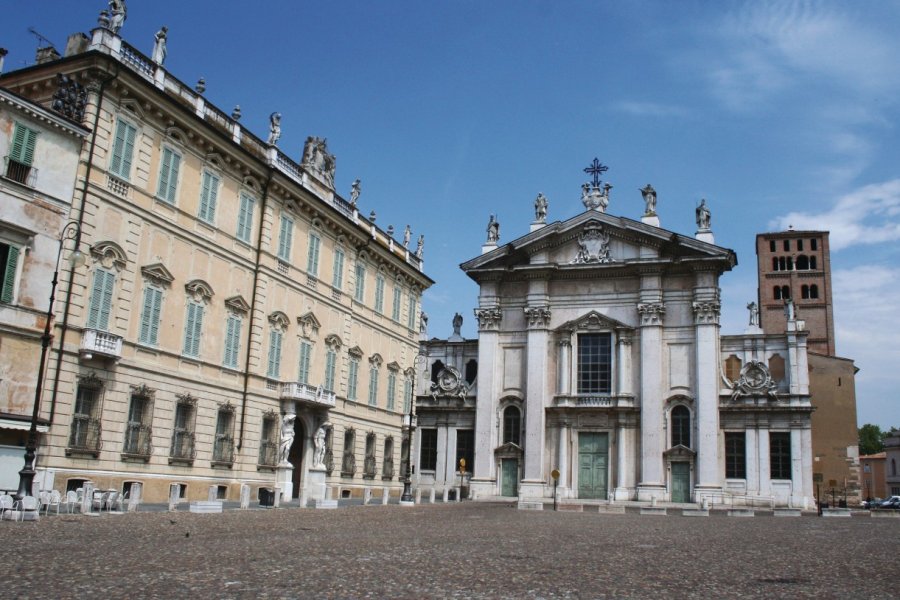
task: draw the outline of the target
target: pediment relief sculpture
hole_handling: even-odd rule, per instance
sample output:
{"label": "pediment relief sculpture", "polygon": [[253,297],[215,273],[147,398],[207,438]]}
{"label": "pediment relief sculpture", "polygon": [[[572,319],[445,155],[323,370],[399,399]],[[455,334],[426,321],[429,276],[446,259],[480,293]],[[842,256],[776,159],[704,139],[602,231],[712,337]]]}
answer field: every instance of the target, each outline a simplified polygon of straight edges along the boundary
{"label": "pediment relief sculpture", "polygon": [[174,277],[168,269],[161,263],[154,263],[154,264],[141,267],[142,276],[147,279],[153,284],[161,286],[166,286],[174,281]]}
{"label": "pediment relief sculpture", "polygon": [[318,332],[321,326],[321,324],[312,312],[309,312],[297,318],[297,322],[301,329],[301,337],[313,339]]}
{"label": "pediment relief sculpture", "polygon": [[722,376],[725,383],[732,391],[731,397],[733,401],[742,397],[753,396],[768,396],[771,400],[776,400],[777,383],[772,377],[768,368],[764,363],[754,360],[747,363],[743,366],[737,381],[731,381],[726,376]]}
{"label": "pediment relief sculpture", "polygon": [[555,331],[571,334],[576,331],[605,331],[614,330],[618,332],[621,337],[629,332],[633,331],[633,327],[595,311],[590,312],[576,319],[566,322]]}
{"label": "pediment relief sculpture", "polygon": [[208,302],[214,294],[210,285],[204,281],[198,279],[190,282],[185,285],[185,289],[189,296],[197,302]]}
{"label": "pediment relief sculpture", "polygon": [[246,315],[250,310],[250,305],[241,295],[237,295],[228,298],[224,301],[227,308],[234,313]]}
{"label": "pediment relief sculpture", "polygon": [[601,224],[592,223],[585,226],[577,241],[579,247],[576,255],[570,264],[603,264],[613,262],[609,252],[610,239],[610,235]]}
{"label": "pediment relief sculpture", "polygon": [[464,400],[468,394],[468,386],[464,381],[459,371],[451,366],[445,366],[438,374],[436,380],[431,386],[430,391],[432,396],[436,401],[439,396],[454,396]]}

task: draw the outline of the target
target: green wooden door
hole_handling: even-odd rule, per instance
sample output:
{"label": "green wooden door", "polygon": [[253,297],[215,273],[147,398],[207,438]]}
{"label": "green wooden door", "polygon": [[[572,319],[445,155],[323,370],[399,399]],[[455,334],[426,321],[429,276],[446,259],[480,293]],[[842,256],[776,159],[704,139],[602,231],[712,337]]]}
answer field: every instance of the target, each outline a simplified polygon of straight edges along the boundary
{"label": "green wooden door", "polygon": [[578,498],[584,498],[607,499],[608,454],[608,433],[591,433],[583,432],[578,434],[579,446],[579,459]]}
{"label": "green wooden door", "polygon": [[501,495],[511,497],[517,496],[518,472],[518,460],[514,459],[501,459]]}
{"label": "green wooden door", "polygon": [[690,502],[690,465],[686,462],[673,462],[671,465],[672,489],[671,487],[672,498],[672,502],[679,503],[686,503]]}

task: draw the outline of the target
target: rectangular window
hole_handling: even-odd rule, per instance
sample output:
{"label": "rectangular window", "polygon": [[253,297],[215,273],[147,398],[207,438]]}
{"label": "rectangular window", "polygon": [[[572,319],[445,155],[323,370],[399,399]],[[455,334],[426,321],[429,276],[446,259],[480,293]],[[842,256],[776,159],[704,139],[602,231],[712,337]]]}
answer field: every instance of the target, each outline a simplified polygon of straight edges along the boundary
{"label": "rectangular window", "polygon": [[344,261],[345,256],[344,251],[340,248],[336,248],[334,253],[332,286],[336,289],[341,290],[342,288]]}
{"label": "rectangular window", "polygon": [[234,457],[234,447],[232,429],[233,431],[233,411],[222,407],[218,412],[212,460],[215,462],[226,463],[233,463]]}
{"label": "rectangular window", "polygon": [[407,414],[410,412],[412,400],[412,382],[408,379],[404,379],[404,400],[403,413]]}
{"label": "rectangular window", "polygon": [[395,285],[393,291],[392,319],[397,322],[401,321],[400,320],[401,308],[401,301],[402,291],[399,285]]}
{"label": "rectangular window", "polygon": [[16,122],[12,142],[10,146],[6,175],[7,178],[22,184],[29,184],[29,177],[33,163],[34,154],[38,132]]}
{"label": "rectangular window", "polygon": [[238,365],[240,342],[240,334],[242,321],[240,317],[232,314],[227,317],[226,326],[225,343],[223,359],[223,366],[227,368],[237,369]]}
{"label": "rectangular window", "polygon": [[776,250],[776,244],[775,240],[770,240],[770,250],[771,252],[775,252]]}
{"label": "rectangular window", "polygon": [[240,240],[247,243],[251,243],[251,234],[253,222],[253,212],[255,204],[255,199],[243,193],[240,193],[240,199],[236,237]]}
{"label": "rectangular window", "polygon": [[115,279],[115,273],[101,268],[96,268],[94,273],[91,296],[88,313],[87,328],[94,329],[98,329],[104,331],[108,330]]}
{"label": "rectangular window", "polygon": [[393,411],[395,407],[396,379],[396,373],[390,370],[388,375],[387,398],[387,410]]}
{"label": "rectangular window", "polygon": [[325,390],[333,392],[335,389],[336,352],[330,348],[326,353],[325,378],[324,386]]}
{"label": "rectangular window", "polygon": [[375,303],[375,310],[377,313],[382,314],[384,309],[384,292],[385,280],[383,276],[379,274],[376,278]]}
{"label": "rectangular window", "polygon": [[415,296],[411,291],[408,297],[408,304],[407,327],[412,330],[415,329],[416,323],[417,313],[416,309],[417,301]]}
{"label": "rectangular window", "polygon": [[192,460],[195,456],[194,433],[194,404],[189,401],[179,401],[176,405],[175,419],[173,429],[173,433],[170,451],[170,456],[175,459],[188,460]]}
{"label": "rectangular window", "polygon": [[370,375],[368,395],[368,404],[371,406],[377,406],[378,380],[378,369],[373,366],[370,370]]}
{"label": "rectangular window", "polygon": [[162,152],[157,193],[157,197],[166,202],[171,204],[175,204],[176,198],[176,194],[181,155],[167,147],[164,147]]}
{"label": "rectangular window", "polygon": [[298,372],[298,382],[308,384],[309,382],[310,362],[310,358],[312,351],[312,347],[310,343],[305,341],[301,341],[300,346],[299,371]]}
{"label": "rectangular window", "polygon": [[347,397],[351,400],[357,400],[357,388],[359,364],[359,359],[355,357],[351,357],[349,362],[348,375],[348,386]]}
{"label": "rectangular window", "polygon": [[210,223],[214,223],[218,193],[220,184],[220,178],[214,174],[208,171],[204,171],[202,177],[200,201],[198,216],[200,219]]}
{"label": "rectangular window", "polygon": [[10,245],[4,243],[0,243],[0,266],[3,270],[0,279],[0,302],[9,304],[14,301],[20,251],[18,247]]}
{"label": "rectangular window", "polygon": [[437,462],[437,429],[420,429],[420,470],[435,470]]}
{"label": "rectangular window", "polygon": [[357,302],[364,303],[365,285],[365,267],[362,263],[357,263],[355,271],[356,279],[354,298]]}
{"label": "rectangular window", "polygon": [[790,249],[790,242],[788,239],[784,239],[786,240],[783,240],[783,247],[784,251],[789,251]]}
{"label": "rectangular window", "polygon": [[787,480],[791,480],[791,436],[790,432],[769,432],[770,456],[770,476],[773,480],[778,479]]}
{"label": "rectangular window", "polygon": [[578,339],[578,394],[607,394],[611,392],[612,359],[611,354],[611,333],[599,333],[597,334],[579,334]]}
{"label": "rectangular window", "polygon": [[157,345],[162,301],[162,291],[158,288],[149,286],[144,289],[143,303],[140,320],[139,344]]}
{"label": "rectangular window", "polygon": [[286,215],[282,215],[280,222],[279,240],[278,244],[277,257],[289,263],[290,259],[292,242],[293,227],[294,223],[292,219]]}
{"label": "rectangular window", "polygon": [[278,444],[276,443],[277,421],[277,417],[273,415],[267,415],[263,417],[260,444],[259,457],[258,461],[260,465],[269,466],[275,466],[277,463],[277,454]]}
{"label": "rectangular window", "polygon": [[200,342],[202,327],[204,309],[204,305],[193,302],[189,302],[187,306],[183,350],[183,355],[191,357],[199,357],[200,351]]}
{"label": "rectangular window", "polygon": [[471,473],[474,463],[474,430],[457,430],[456,445],[456,454],[455,471],[462,471],[460,461],[461,459],[465,461],[465,471]]}
{"label": "rectangular window", "polygon": [[152,420],[151,398],[134,394],[131,398],[126,426],[123,453],[138,456],[149,456],[152,451],[150,424]]}
{"label": "rectangular window", "polygon": [[319,255],[321,240],[317,234],[310,233],[309,240],[308,254],[307,273],[314,277],[318,277]]}
{"label": "rectangular window", "polygon": [[282,333],[273,329],[270,333],[268,357],[267,377],[271,379],[279,379],[280,371],[281,349],[282,343]]}
{"label": "rectangular window", "polygon": [[803,251],[803,241],[802,239],[798,239],[796,243],[797,245],[797,250],[799,251]]}
{"label": "rectangular window", "polygon": [[811,239],[810,242],[810,248],[812,251],[816,251],[817,249],[817,239]]}
{"label": "rectangular window", "polygon": [[134,126],[127,122],[117,118],[116,129],[113,144],[109,169],[110,173],[125,180],[130,180],[130,176],[137,130]]}
{"label": "rectangular window", "polygon": [[725,432],[725,450],[726,478],[742,479],[746,479],[746,440],[744,432]]}
{"label": "rectangular window", "polygon": [[69,441],[69,447],[73,449],[93,451],[98,451],[100,444],[100,420],[96,418],[99,411],[100,388],[94,385],[78,384]]}

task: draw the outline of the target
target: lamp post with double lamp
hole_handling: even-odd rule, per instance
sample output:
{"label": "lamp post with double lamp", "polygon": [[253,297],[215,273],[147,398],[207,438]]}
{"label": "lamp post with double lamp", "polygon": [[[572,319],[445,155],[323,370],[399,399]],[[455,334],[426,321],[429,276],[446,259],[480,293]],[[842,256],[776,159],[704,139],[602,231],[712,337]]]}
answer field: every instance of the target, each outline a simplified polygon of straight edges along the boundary
{"label": "lamp post with double lamp", "polygon": [[406,471],[404,475],[404,486],[402,495],[400,501],[400,506],[410,506],[414,505],[414,501],[411,490],[412,461],[413,451],[413,439],[415,430],[417,426],[417,417],[414,412],[414,397],[410,402],[409,412],[403,416],[402,426],[407,436],[407,452]]}
{"label": "lamp post with double lamp", "polygon": [[81,231],[77,222],[73,221],[66,224],[62,231],[51,287],[49,302],[43,334],[41,338],[41,354],[36,384],[31,422],[25,449],[24,462],[24,467],[19,473],[19,485],[15,498],[19,500],[32,494],[32,486],[35,475],[35,464],[37,444],[37,427],[40,411],[41,397],[47,353],[52,339],[51,330],[53,319],[53,310],[61,257],[67,240],[73,240],[74,247],[68,259],[72,266],[76,268],[83,266],[86,262],[85,255],[78,250]]}

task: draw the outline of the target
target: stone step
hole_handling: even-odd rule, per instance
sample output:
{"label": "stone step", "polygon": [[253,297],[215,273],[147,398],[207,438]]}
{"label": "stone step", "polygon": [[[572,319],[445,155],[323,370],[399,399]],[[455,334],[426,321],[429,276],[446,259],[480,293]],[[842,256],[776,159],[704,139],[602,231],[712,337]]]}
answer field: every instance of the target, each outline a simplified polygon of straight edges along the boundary
{"label": "stone step", "polygon": [[519,500],[517,507],[520,510],[543,510],[544,506],[542,502],[529,501],[525,500]]}
{"label": "stone step", "polygon": [[822,517],[844,517],[848,518],[851,517],[851,513],[850,509],[846,508],[822,508]]}
{"label": "stone step", "polygon": [[801,517],[801,510],[792,508],[775,508],[773,514],[776,517]]}
{"label": "stone step", "polygon": [[223,501],[192,501],[190,504],[189,512],[194,513],[222,513],[223,509]]}
{"label": "stone step", "polygon": [[583,512],[584,506],[581,504],[565,504],[559,503],[557,507],[559,511],[578,512]]}
{"label": "stone step", "polygon": [[663,506],[642,506],[640,509],[640,515],[656,515],[667,516],[667,508]]}
{"label": "stone step", "polygon": [[701,509],[682,509],[682,516],[689,517],[709,517],[709,509]]}
{"label": "stone step", "polygon": [[869,512],[870,517],[875,518],[900,518],[900,511],[896,510],[874,510]]}
{"label": "stone step", "polygon": [[338,501],[330,499],[323,499],[321,500],[315,500],[314,505],[316,509],[338,509]]}
{"label": "stone step", "polygon": [[755,511],[751,509],[728,509],[727,513],[729,517],[755,517]]}
{"label": "stone step", "polygon": [[626,514],[625,505],[600,505],[598,508],[598,512],[601,514]]}

